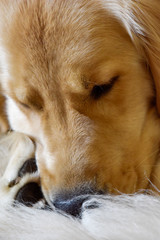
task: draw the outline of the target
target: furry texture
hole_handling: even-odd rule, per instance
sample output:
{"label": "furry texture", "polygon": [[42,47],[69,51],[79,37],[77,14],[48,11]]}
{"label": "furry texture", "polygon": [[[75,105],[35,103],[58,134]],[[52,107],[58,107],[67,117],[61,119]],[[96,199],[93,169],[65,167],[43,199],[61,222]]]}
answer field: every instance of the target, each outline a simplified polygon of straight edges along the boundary
{"label": "furry texture", "polygon": [[[146,0],[133,1],[117,0],[90,1],[80,0],[37,1],[33,0],[0,0],[0,60],[2,92],[8,98],[8,116],[12,129],[26,133],[34,139],[37,145],[36,154],[43,190],[48,202],[52,202],[54,195],[53,190],[62,188],[69,189],[82,183],[93,181],[98,174],[98,188],[103,189],[107,182],[111,192],[115,190],[131,193],[142,188],[147,188],[150,181],[159,186],[160,167],[159,160],[159,141],[160,131],[159,120],[155,105],[152,105],[155,95],[152,83],[153,77],[157,91],[157,105],[159,110],[159,55],[159,36],[160,13],[159,0],[150,1]],[[13,187],[9,187],[8,183],[16,178],[17,170],[26,159],[34,154],[34,146],[30,139],[17,133],[1,136],[0,143],[1,175],[0,184],[0,240],[17,239],[28,240],[32,238],[39,240],[46,239],[79,239],[142,240],[159,239],[160,232],[159,228],[160,204],[160,197],[140,194],[131,196],[127,195],[116,196],[104,195],[93,195],[82,204],[82,215],[80,220],[65,216],[55,211],[47,211],[20,206],[12,208],[12,203],[16,193],[26,183],[31,180],[38,183],[38,174],[27,175]],[[102,94],[102,98],[97,99],[95,89],[110,85],[115,79],[119,79],[109,95]],[[4,112],[1,121],[1,131],[5,131],[8,125],[4,124],[6,117]],[[152,76],[147,68],[145,64],[149,64]],[[0,100],[3,109],[3,96]],[[55,185],[54,174],[58,180]],[[53,56],[49,54],[55,50]]]}
{"label": "furry texture", "polygon": [[[63,191],[74,194],[77,186],[85,186],[87,191],[90,186],[98,191],[114,193],[121,192],[130,194],[142,189],[149,189],[151,180],[160,190],[160,163],[159,158],[160,124],[155,102],[155,95],[154,82],[159,84],[159,61],[155,60],[160,56],[157,50],[159,46],[159,16],[160,10],[159,1],[135,0],[126,1],[122,0],[57,0],[53,1],[47,0],[0,0],[0,84],[2,88],[1,94],[5,95],[7,99],[7,114],[11,129],[26,134],[34,139],[36,146],[36,159],[41,179],[42,191],[50,206]],[[158,55],[154,55],[154,50]]]}
{"label": "furry texture", "polygon": [[160,230],[159,226],[160,222],[160,202],[159,198],[141,195],[139,195],[132,197],[127,196],[113,197],[115,198],[110,197],[93,199],[85,203],[85,205],[90,205],[93,201],[99,203],[100,207],[96,209],[84,209],[82,220],[80,222],[76,220],[67,218],[57,213],[26,208],[13,209],[4,210],[1,205],[0,216],[0,239],[7,240],[15,240],[13,239],[22,240],[29,240],[33,238],[35,240],[67,240],[71,239],[78,240],[102,239],[111,240],[144,240],[159,239],[160,234]]}
{"label": "furry texture", "polygon": [[[83,211],[81,220],[74,219],[55,212],[53,212],[24,207],[14,208],[10,206],[4,206],[4,202],[0,201],[0,239],[5,240],[28,240],[32,239],[37,240],[67,240],[71,239],[78,240],[93,240],[98,239],[115,240],[144,240],[159,239],[160,233],[160,197],[138,194],[133,196],[126,195],[116,196],[95,196],[91,198],[83,204]],[[12,158],[14,150],[18,149],[24,152],[28,145],[27,141],[22,142],[22,136],[18,138],[16,133],[10,133],[12,134],[5,135],[0,138],[0,149],[1,171],[1,176],[7,165],[8,160]],[[0,194],[2,190],[2,185],[0,186]]]}

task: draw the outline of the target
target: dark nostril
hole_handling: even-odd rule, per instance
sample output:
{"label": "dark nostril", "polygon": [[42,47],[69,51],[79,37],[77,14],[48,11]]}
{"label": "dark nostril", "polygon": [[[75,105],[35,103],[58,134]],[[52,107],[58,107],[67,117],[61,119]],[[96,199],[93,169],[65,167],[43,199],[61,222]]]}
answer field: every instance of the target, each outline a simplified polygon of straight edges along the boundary
{"label": "dark nostril", "polygon": [[80,217],[82,208],[83,201],[84,203],[87,199],[88,201],[89,196],[87,195],[83,195],[81,196],[73,197],[72,199],[62,200],[62,199],[60,200],[56,199],[53,204],[56,208],[62,211],[75,217]]}

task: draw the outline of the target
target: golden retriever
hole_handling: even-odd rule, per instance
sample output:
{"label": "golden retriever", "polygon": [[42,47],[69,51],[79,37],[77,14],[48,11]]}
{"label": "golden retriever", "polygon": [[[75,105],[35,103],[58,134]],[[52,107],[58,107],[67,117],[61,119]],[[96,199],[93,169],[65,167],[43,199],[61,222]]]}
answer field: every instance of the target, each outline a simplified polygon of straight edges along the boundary
{"label": "golden retriever", "polygon": [[[6,111],[10,126],[13,130],[25,133],[35,142],[36,148],[35,152],[43,193],[49,204],[54,203],[55,199],[63,193],[74,196],[85,192],[133,193],[141,189],[151,189],[153,184],[160,189],[160,160],[159,156],[160,142],[160,123],[158,111],[160,112],[160,83],[159,79],[160,75],[160,4],[158,0],[10,0],[0,0],[0,73],[1,93],[6,99]],[[6,115],[2,114],[2,130],[7,129],[7,124],[3,121]]]}

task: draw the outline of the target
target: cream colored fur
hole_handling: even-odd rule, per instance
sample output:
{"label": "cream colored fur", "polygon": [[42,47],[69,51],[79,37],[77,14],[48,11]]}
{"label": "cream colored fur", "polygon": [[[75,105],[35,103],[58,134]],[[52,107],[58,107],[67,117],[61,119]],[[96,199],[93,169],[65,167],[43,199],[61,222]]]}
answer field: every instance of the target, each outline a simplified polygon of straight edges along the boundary
{"label": "cream colored fur", "polygon": [[[49,204],[52,205],[58,193],[65,190],[70,192],[78,186],[87,184],[100,191],[115,193],[121,192],[126,193],[133,193],[139,190],[152,188],[150,180],[160,189],[159,143],[160,139],[159,103],[159,42],[160,38],[159,29],[160,22],[159,18],[160,8],[159,1],[135,0],[126,1],[122,0],[57,0],[53,1],[45,0],[1,0],[0,5],[0,76],[1,92],[7,99],[6,111],[10,126],[13,130],[24,133],[32,138],[36,146],[35,151],[36,159],[41,179],[42,190]],[[99,97],[95,97],[96,88],[101,93]]]}

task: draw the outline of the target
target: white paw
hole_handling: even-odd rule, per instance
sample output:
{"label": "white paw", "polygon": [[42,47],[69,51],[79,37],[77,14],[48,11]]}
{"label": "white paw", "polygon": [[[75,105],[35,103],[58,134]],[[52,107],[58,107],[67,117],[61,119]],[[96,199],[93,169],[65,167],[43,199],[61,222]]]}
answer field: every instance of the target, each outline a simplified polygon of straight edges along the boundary
{"label": "white paw", "polygon": [[0,160],[1,158],[2,149],[8,151],[5,155],[5,159],[2,160],[6,162],[6,167],[4,172],[0,180],[0,202],[3,206],[12,205],[15,201],[15,200],[19,202],[28,206],[36,203],[42,198],[43,198],[40,187],[40,182],[38,173],[34,157],[35,146],[31,139],[23,134],[13,132],[3,136],[0,140]]}

